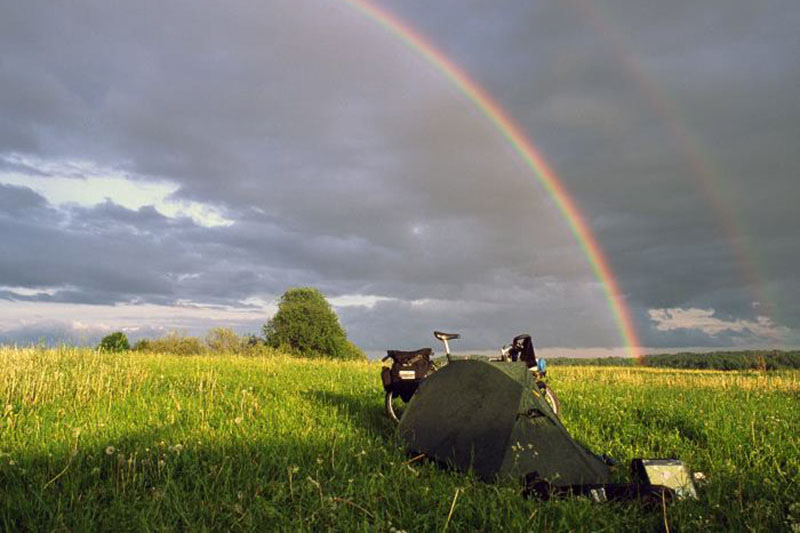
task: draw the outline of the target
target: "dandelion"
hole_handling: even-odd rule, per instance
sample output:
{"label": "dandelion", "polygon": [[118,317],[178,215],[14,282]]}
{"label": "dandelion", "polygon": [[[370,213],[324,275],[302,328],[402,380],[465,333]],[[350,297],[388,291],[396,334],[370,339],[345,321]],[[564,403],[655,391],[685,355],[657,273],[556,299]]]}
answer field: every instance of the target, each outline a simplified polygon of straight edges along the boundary
{"label": "dandelion", "polygon": [[105,453],[110,456],[114,454],[115,450],[115,447],[111,445],[110,445],[105,449]]}
{"label": "dandelion", "polygon": [[240,425],[241,424],[243,420],[241,416],[234,418],[234,422],[238,425]]}

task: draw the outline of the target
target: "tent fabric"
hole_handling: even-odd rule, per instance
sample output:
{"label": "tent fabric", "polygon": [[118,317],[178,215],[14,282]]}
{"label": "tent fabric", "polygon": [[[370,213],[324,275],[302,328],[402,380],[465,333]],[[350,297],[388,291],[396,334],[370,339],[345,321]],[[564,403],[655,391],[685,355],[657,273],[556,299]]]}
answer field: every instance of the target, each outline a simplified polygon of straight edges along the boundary
{"label": "tent fabric", "polygon": [[493,362],[475,359],[464,359],[453,361],[426,379],[419,387],[401,418],[397,431],[409,450],[426,455],[462,471],[472,470],[483,480],[492,481],[505,477],[521,478],[533,472],[555,486],[609,483],[609,469],[602,460],[573,440],[535,387],[534,378],[524,362]]}

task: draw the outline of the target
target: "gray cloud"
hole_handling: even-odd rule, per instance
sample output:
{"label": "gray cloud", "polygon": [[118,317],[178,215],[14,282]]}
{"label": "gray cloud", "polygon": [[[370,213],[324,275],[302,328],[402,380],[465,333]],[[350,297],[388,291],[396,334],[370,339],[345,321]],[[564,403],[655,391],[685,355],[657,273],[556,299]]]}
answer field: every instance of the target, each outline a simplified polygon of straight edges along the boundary
{"label": "gray cloud", "polygon": [[47,204],[46,199],[29,188],[9,185],[0,184],[0,212],[11,214],[17,214],[22,212],[44,208]]}
{"label": "gray cloud", "polygon": [[[183,301],[246,307],[251,297],[272,299],[291,285],[317,285],[330,295],[371,294],[395,299],[369,308],[342,308],[343,319],[355,339],[371,349],[428,338],[430,328],[448,325],[473,332],[471,347],[493,346],[509,336],[508,329],[530,330],[548,346],[611,346],[619,341],[601,289],[554,202],[510,147],[443,76],[395,39],[342,3],[313,1],[259,3],[84,3],[68,6],[19,3],[0,7],[0,271],[3,286],[58,289],[25,296],[6,291],[0,298],[102,304],[129,302],[172,304]],[[754,11],[748,3],[605,5],[601,9],[578,0],[559,5],[385,2],[431,39],[497,98],[552,162],[604,247],[647,346],[742,344],[739,338],[655,329],[647,310],[674,307],[714,308],[721,317],[753,319],[768,309],[776,322],[795,331],[800,319],[794,300],[800,293],[793,268],[800,256],[795,237],[800,110],[795,89],[800,81],[795,35],[800,9],[772,0]],[[93,207],[52,206],[30,189],[2,185],[3,171],[44,177],[51,173],[14,155],[50,160],[84,160],[139,181],[166,180],[180,186],[173,197],[216,206],[233,225],[205,228],[186,218],[169,218],[152,207],[130,210],[111,200]],[[411,305],[421,299],[436,300],[437,305]],[[772,301],[752,304],[762,294]]]}

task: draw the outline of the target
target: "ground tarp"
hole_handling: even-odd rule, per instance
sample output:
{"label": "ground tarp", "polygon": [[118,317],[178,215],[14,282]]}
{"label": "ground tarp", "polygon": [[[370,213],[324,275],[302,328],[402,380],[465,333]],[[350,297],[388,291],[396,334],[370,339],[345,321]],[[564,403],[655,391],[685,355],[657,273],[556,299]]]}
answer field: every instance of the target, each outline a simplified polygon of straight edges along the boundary
{"label": "ground tarp", "polygon": [[484,360],[462,359],[453,361],[429,377],[421,384],[401,418],[398,431],[409,450],[421,453],[464,472],[471,468],[482,480],[491,481],[504,477],[520,478],[532,472],[558,486],[578,484],[596,484],[609,482],[609,471],[602,459],[589,452],[570,437],[564,427],[535,388],[534,377],[522,362],[491,362]]}

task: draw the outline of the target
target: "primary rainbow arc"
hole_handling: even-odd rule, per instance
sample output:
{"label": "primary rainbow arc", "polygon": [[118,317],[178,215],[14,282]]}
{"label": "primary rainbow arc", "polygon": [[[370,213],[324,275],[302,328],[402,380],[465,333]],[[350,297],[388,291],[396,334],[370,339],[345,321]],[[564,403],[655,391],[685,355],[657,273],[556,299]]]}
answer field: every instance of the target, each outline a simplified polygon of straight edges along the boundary
{"label": "primary rainbow arc", "polygon": [[605,255],[574,200],[540,153],[498,103],[491,98],[488,93],[455,64],[421,35],[393,14],[365,0],[343,0],[348,4],[389,31],[436,68],[458,88],[493,125],[500,134],[506,138],[547,191],[566,220],[571,231],[584,252],[595,275],[600,281],[621,336],[622,342],[629,356],[640,359],[640,345],[630,313]]}

